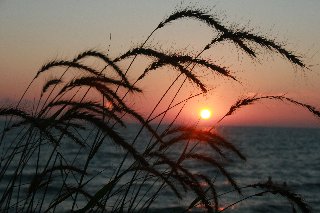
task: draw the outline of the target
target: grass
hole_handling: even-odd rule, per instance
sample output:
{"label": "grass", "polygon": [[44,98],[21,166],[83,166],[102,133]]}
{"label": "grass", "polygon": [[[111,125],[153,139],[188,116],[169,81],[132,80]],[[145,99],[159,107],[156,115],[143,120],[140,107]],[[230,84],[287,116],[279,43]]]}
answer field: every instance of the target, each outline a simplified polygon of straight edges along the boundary
{"label": "grass", "polygon": [[[232,143],[216,133],[214,129],[202,130],[196,124],[189,126],[176,126],[176,120],[189,100],[205,93],[210,90],[194,72],[197,66],[205,68],[210,75],[219,75],[231,81],[238,81],[235,75],[225,67],[200,57],[203,53],[217,43],[226,42],[233,44],[254,60],[258,56],[256,48],[260,47],[281,55],[292,64],[303,69],[306,67],[301,58],[275,41],[253,33],[244,29],[229,29],[206,11],[187,8],[173,12],[157,26],[141,45],[128,51],[113,60],[100,51],[89,50],[79,54],[71,60],[54,60],[41,67],[15,107],[0,107],[0,116],[7,120],[1,135],[1,162],[0,181],[5,187],[0,196],[0,209],[4,212],[52,212],[64,210],[78,212],[147,212],[164,190],[177,199],[183,200],[186,193],[194,195],[194,199],[184,211],[188,211],[198,205],[204,206],[204,211],[213,212],[222,212],[241,201],[258,196],[263,196],[268,193],[280,195],[291,202],[293,211],[310,212],[310,208],[300,196],[290,191],[288,187],[274,183],[270,180],[266,182],[256,183],[240,187],[225,166],[226,161],[230,163],[230,157],[242,162],[247,159]],[[167,25],[181,19],[194,19],[205,24],[218,33],[196,56],[168,53],[160,51],[153,47],[145,47],[148,40],[159,30],[164,30]],[[147,117],[143,117],[130,106],[129,102],[135,99],[136,95],[142,93],[142,89],[136,86],[138,81],[144,81],[151,72],[155,73],[160,68],[178,72],[176,78],[167,89]],[[188,166],[188,162],[197,165],[207,165],[216,169],[217,173],[225,177],[233,188],[229,193],[238,193],[242,198],[223,209],[220,205],[220,198],[225,194],[217,189],[213,175],[192,171]],[[288,102],[307,109],[317,117],[320,117],[320,112],[314,107],[285,96],[269,96],[250,96],[238,100],[222,119],[233,114],[242,107],[264,100],[272,99]],[[45,82],[38,100],[31,109],[24,110],[19,106],[30,86],[44,75],[53,72],[54,76]],[[95,159],[102,155],[106,147],[119,147],[125,151],[120,161],[111,168],[101,166],[99,171],[92,170]],[[141,74],[134,83],[129,82],[130,70],[138,55],[145,58],[151,58],[152,62],[140,72]],[[198,88],[199,93],[191,95],[178,103],[174,104],[175,99],[188,82]],[[128,131],[127,116],[141,124],[132,141],[127,139],[123,133]],[[165,115],[173,109],[180,107],[174,119],[167,125],[162,124]],[[172,90],[175,95],[168,97],[172,100],[162,112],[155,114],[159,106]],[[85,65],[90,59],[103,63],[103,68],[99,70],[91,66]],[[251,195],[245,195],[241,192],[245,188],[261,190]],[[130,65],[124,71],[119,64],[131,57]],[[94,187],[94,182],[103,179],[104,185]],[[176,150],[180,148],[178,155],[173,156],[171,151]],[[157,118],[159,119],[156,126],[149,123]],[[56,68],[63,69],[62,74],[58,75]],[[198,147],[205,147],[206,151],[199,151]],[[104,156],[107,162],[113,157]],[[76,76],[71,73],[75,70],[79,71]],[[184,79],[179,86],[178,83],[180,78]],[[106,177],[106,171],[113,174]],[[93,100],[89,97],[101,97]],[[143,139],[147,144],[140,144]],[[70,155],[69,150],[74,150]]]}

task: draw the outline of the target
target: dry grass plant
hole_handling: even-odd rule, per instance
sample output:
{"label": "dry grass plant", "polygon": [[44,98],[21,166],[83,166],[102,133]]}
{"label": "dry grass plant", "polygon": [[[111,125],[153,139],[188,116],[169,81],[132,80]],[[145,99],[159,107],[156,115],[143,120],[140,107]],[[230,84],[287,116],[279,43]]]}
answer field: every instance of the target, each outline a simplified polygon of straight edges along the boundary
{"label": "dry grass plant", "polygon": [[[240,201],[235,201],[229,205],[234,205],[243,200],[256,196],[262,196],[268,193],[279,194],[292,204],[293,211],[310,212],[308,205],[298,196],[285,187],[271,182],[251,184],[244,187],[239,186],[225,166],[231,156],[239,160],[246,160],[245,156],[229,141],[216,133],[214,129],[202,130],[196,126],[175,126],[176,118],[189,100],[207,92],[208,88],[194,72],[196,65],[204,68],[212,75],[220,75],[228,79],[238,81],[234,73],[224,67],[201,58],[202,53],[220,42],[229,42],[254,59],[257,57],[256,47],[261,47],[279,54],[295,66],[302,68],[307,67],[300,58],[275,41],[242,29],[230,29],[209,13],[201,10],[187,8],[174,12],[160,23],[142,44],[113,59],[101,52],[92,50],[85,51],[70,60],[54,60],[41,67],[16,106],[0,108],[0,116],[7,120],[1,135],[1,150],[0,182],[6,186],[0,195],[0,208],[2,212],[52,212],[64,210],[78,212],[147,212],[163,191],[170,193],[179,200],[187,193],[194,195],[194,200],[185,207],[185,211],[192,209],[201,204],[206,212],[222,212],[228,208],[221,209],[219,200],[224,194],[216,189],[215,178],[207,174],[196,173],[189,168],[187,162],[213,167],[228,180],[233,189],[230,193],[237,193],[242,196]],[[194,57],[189,55],[171,54],[145,46],[150,37],[159,30],[164,30],[167,25],[180,19],[196,19],[216,31],[217,35]],[[143,117],[126,102],[129,93],[130,100],[143,91],[135,85],[139,81],[144,81],[146,75],[157,71],[161,66],[177,72],[177,76],[147,117]],[[113,168],[113,175],[105,177],[104,172],[110,168],[101,166],[101,171],[92,171],[90,167],[105,144],[122,148],[126,152]],[[19,106],[31,84],[56,67],[64,68],[64,72],[59,76],[47,80],[42,89],[40,97],[31,110],[24,110]],[[316,108],[287,97],[283,96],[258,96],[242,98],[234,104],[223,118],[231,115],[240,108],[265,99],[273,99],[289,102],[307,109],[316,116],[320,118],[320,113]],[[128,79],[131,67],[138,56],[152,58],[152,63],[142,71],[138,79],[132,84]],[[174,101],[184,84],[189,82],[199,88],[199,92],[174,105]],[[140,123],[140,128],[133,140],[128,140],[123,134],[128,125],[125,119],[126,115]],[[153,114],[159,105],[181,78],[185,79],[178,88],[169,105],[158,115]],[[175,107],[181,107],[174,120],[163,128],[163,117]],[[104,63],[104,67],[101,71],[84,64],[89,58]],[[119,62],[132,57],[129,67],[125,70],[120,69]],[[243,188],[260,189],[255,194],[249,195],[242,194]],[[146,144],[141,145],[143,131],[148,131],[149,137]],[[93,183],[102,177],[105,184],[91,189]],[[67,79],[66,75],[72,70],[78,70],[79,74]],[[94,92],[103,98],[95,100],[90,99],[90,92]],[[178,144],[181,149],[178,156],[172,156],[172,150],[176,149]],[[207,153],[196,151],[199,146],[207,147]],[[149,123],[157,118],[161,118],[155,127]],[[65,150],[71,147],[76,151],[71,155]],[[30,168],[29,164],[37,165]],[[126,91],[125,95],[119,91]]]}

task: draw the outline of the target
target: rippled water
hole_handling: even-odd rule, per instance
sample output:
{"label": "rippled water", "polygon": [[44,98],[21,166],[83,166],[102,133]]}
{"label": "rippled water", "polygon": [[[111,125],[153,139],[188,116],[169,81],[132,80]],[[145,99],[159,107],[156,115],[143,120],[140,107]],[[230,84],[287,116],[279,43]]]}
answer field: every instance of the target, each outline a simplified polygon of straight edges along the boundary
{"label": "rippled water", "polygon": [[[247,161],[235,160],[226,166],[241,187],[242,186],[258,182],[266,182],[270,176],[273,182],[280,183],[284,182],[295,192],[302,195],[315,212],[320,212],[320,129],[286,128],[239,127],[224,127],[218,130],[223,136],[233,142],[247,157]],[[94,193],[95,189],[99,189],[116,170],[125,152],[121,148],[112,146],[106,143],[101,148],[99,152],[90,165],[89,173],[93,174],[100,172],[103,168],[103,173],[92,182],[88,190]],[[231,207],[223,212],[234,212],[238,213],[251,212],[290,212],[290,203],[278,196],[272,194],[267,196],[251,198]],[[243,198],[236,193],[222,193],[232,189],[225,178],[217,174],[216,169],[207,165],[197,166],[190,164],[189,167],[194,171],[204,172],[214,178],[214,183],[217,188],[222,208]],[[170,191],[161,193],[158,198],[151,207],[151,212],[180,212],[182,207],[186,206],[188,203],[176,200]],[[63,149],[65,156],[74,156],[78,154],[76,162],[80,164],[85,161],[85,155],[81,152],[71,146],[68,145]],[[132,140],[136,133],[138,126],[132,125],[122,133],[128,140]],[[0,192],[3,191],[6,178],[10,178],[14,171],[12,166],[6,173],[3,180],[0,184]],[[30,160],[30,162],[25,169],[25,179],[28,180],[28,172],[30,169],[30,176],[35,167],[35,161]],[[144,132],[140,139],[140,143],[145,145],[147,137]],[[51,148],[41,150],[43,156],[49,155]],[[189,194],[185,194],[184,199],[188,201],[192,201],[193,195]],[[147,182],[144,190],[148,187],[159,187],[159,185],[152,185]],[[15,132],[5,139],[9,141],[14,138]],[[244,195],[250,195],[252,192],[244,190]],[[201,207],[193,210],[194,212],[201,211]],[[131,161],[127,161],[124,165],[129,165]],[[4,146],[1,149],[3,155]],[[173,149],[171,154],[175,154]],[[39,163],[43,165],[45,161]],[[56,189],[49,189],[53,191]]]}
{"label": "rippled water", "polygon": [[[273,128],[251,127],[226,127],[220,129],[221,134],[234,143],[244,153],[247,158],[245,162],[237,160],[226,166],[241,187],[250,184],[260,182],[266,182],[270,176],[273,183],[285,184],[294,192],[301,195],[304,199],[311,207],[314,212],[320,212],[320,129],[302,128]],[[274,212],[292,212],[290,204],[288,201],[277,195],[271,195],[251,198],[229,208],[223,212],[248,213],[255,213],[259,212],[263,213]],[[222,208],[244,198],[235,193],[228,193],[220,197]],[[228,182],[219,175],[215,182],[219,195],[231,189]],[[201,168],[197,167],[195,170],[210,171],[207,167]],[[158,203],[158,207],[165,206],[165,198],[162,203]],[[250,191],[243,190],[244,195],[250,195]],[[211,174],[215,176],[215,170],[211,170]]]}
{"label": "rippled water", "polygon": [[[274,182],[280,183],[284,182],[295,192],[302,195],[309,204],[313,208],[314,212],[320,212],[320,129],[284,128],[241,128],[227,128],[222,130],[223,134],[227,136],[230,140],[239,145],[248,159],[246,163],[235,163],[230,168],[239,183],[243,185],[247,183],[265,180],[270,176]],[[280,212],[284,205],[289,206],[285,200],[270,196],[270,199],[252,199],[251,201],[242,203],[235,208],[240,210],[234,212],[276,212]]]}

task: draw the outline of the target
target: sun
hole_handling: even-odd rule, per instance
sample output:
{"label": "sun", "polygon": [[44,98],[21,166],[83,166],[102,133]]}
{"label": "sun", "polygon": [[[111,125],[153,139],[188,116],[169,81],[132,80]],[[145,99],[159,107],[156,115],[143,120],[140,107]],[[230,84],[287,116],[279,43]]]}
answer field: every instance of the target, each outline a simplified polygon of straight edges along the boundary
{"label": "sun", "polygon": [[200,117],[205,120],[209,119],[211,116],[211,111],[208,109],[202,109],[200,112]]}

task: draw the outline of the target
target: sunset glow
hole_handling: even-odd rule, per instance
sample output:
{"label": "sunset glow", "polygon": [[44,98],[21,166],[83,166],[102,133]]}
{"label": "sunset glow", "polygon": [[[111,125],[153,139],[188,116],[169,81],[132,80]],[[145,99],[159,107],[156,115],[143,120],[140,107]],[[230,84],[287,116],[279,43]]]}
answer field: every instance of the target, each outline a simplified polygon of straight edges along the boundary
{"label": "sunset glow", "polygon": [[210,118],[212,113],[211,112],[209,109],[203,109],[200,111],[200,115],[201,119],[202,119],[206,120]]}

